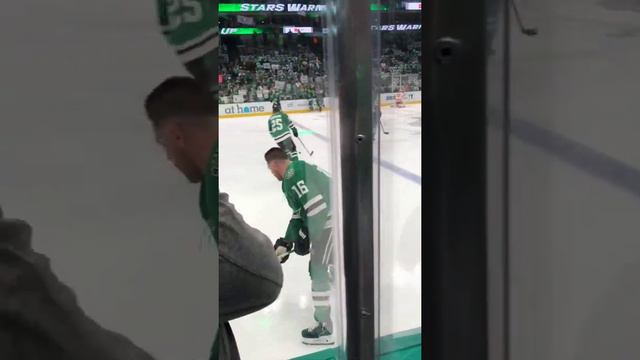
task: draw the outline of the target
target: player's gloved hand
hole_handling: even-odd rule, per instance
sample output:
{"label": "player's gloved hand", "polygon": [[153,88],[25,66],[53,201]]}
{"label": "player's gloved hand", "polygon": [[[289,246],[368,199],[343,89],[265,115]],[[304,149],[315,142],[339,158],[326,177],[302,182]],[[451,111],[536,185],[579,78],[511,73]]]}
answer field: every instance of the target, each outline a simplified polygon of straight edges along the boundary
{"label": "player's gloved hand", "polygon": [[299,232],[297,239],[294,242],[295,246],[294,247],[294,252],[298,255],[303,256],[309,254],[310,250],[310,240],[308,235],[308,231],[306,227],[303,227]]}
{"label": "player's gloved hand", "polygon": [[286,242],[283,238],[279,238],[274,245],[274,249],[277,257],[279,258],[281,264],[287,261],[290,253],[293,248],[293,244]]}
{"label": "player's gloved hand", "polygon": [[297,128],[293,127],[294,128],[291,128],[292,132],[294,136],[294,137],[298,137],[298,133]]}

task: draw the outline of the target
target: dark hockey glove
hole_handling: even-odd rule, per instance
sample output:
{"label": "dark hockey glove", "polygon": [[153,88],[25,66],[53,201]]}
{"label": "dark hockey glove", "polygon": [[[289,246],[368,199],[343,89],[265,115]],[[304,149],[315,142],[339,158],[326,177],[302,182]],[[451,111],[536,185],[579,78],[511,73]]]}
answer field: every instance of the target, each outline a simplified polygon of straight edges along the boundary
{"label": "dark hockey glove", "polygon": [[310,248],[310,243],[308,233],[308,231],[306,227],[304,227],[299,231],[299,235],[296,239],[294,243],[295,244],[294,251],[297,255],[299,255],[303,256],[309,254]]}
{"label": "dark hockey glove", "polygon": [[279,258],[281,264],[287,261],[291,252],[293,248],[293,244],[291,243],[286,242],[283,238],[279,238],[274,245],[274,249],[277,257]]}
{"label": "dark hockey glove", "polygon": [[298,133],[297,128],[293,127],[292,126],[291,130],[294,136],[294,137],[298,137]]}

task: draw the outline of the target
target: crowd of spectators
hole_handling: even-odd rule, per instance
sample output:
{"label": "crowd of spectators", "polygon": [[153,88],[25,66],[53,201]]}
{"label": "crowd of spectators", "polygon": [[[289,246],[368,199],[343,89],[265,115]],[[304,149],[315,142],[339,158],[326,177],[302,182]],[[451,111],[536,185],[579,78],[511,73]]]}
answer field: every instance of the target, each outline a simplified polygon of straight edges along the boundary
{"label": "crowd of spectators", "polygon": [[[238,59],[230,61],[223,61],[221,68],[222,81],[221,88],[221,103],[239,102],[235,100],[241,98],[243,102],[302,99],[320,96],[324,96],[326,79],[322,60],[314,53],[300,44],[296,49],[255,48],[245,49]],[[226,54],[222,53],[224,59]]]}
{"label": "crowd of spectators", "polygon": [[[322,57],[303,44],[286,47],[242,46],[237,56],[230,57],[226,50],[226,46],[222,46],[222,62],[220,69],[222,80],[220,98],[221,103],[230,103],[302,99],[320,99],[327,95],[327,79]],[[400,47],[393,45],[385,48],[380,58],[380,78],[381,92],[417,91],[421,89],[421,53],[419,44],[414,43]]]}

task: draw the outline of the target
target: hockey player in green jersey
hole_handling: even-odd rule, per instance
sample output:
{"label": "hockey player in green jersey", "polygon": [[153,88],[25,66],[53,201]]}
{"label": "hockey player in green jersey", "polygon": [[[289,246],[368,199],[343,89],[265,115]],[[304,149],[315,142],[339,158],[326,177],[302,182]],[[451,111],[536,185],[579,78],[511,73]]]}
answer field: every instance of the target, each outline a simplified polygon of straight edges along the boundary
{"label": "hockey player in green jersey", "polygon": [[324,105],[324,101],[321,95],[316,91],[317,92],[314,92],[317,109],[318,112],[322,112]]}
{"label": "hockey player in green jersey", "polygon": [[308,87],[305,93],[306,97],[308,98],[309,108],[310,111],[316,111],[321,112],[322,110],[322,106],[323,106],[321,98],[315,89],[311,87]]}
{"label": "hockey player in green jersey", "polygon": [[330,271],[333,263],[333,249],[330,194],[330,177],[316,166],[302,161],[291,161],[282,149],[275,147],[266,152],[265,157],[268,167],[272,173],[282,184],[282,190],[293,213],[287,229],[285,237],[277,240],[274,247],[276,254],[284,263],[292,251],[302,256],[310,251],[309,271],[312,284],[312,295],[316,325],[302,331],[302,341],[306,344],[330,344],[334,342],[332,334],[332,323],[330,315],[330,303],[331,281]]}
{"label": "hockey player in green jersey", "polygon": [[282,111],[279,101],[275,101],[273,104],[273,113],[268,121],[268,128],[271,135],[277,144],[287,155],[290,160],[299,160],[299,154],[293,141],[292,135],[296,137],[299,135],[295,126],[290,120],[287,114]]}
{"label": "hockey player in green jersey", "polygon": [[309,111],[313,111],[316,110],[318,105],[316,101],[316,97],[313,90],[309,87],[306,87],[304,92],[304,96],[308,99]]}

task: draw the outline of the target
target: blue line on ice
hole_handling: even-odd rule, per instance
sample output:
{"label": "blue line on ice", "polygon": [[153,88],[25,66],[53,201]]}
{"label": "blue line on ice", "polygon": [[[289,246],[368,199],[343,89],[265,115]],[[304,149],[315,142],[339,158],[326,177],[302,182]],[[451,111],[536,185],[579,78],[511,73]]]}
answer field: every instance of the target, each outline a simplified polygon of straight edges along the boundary
{"label": "blue line on ice", "polygon": [[[389,162],[385,160],[380,159],[381,166],[402,177],[406,179],[419,185],[421,185],[421,176],[420,176]],[[298,123],[295,123],[296,127],[309,131],[312,135],[317,137],[326,142],[330,139],[326,136],[318,133]]]}
{"label": "blue line on ice", "polygon": [[640,170],[633,167],[621,161],[557,133],[543,128],[528,121],[513,119],[511,127],[512,134],[524,142],[540,149],[589,174],[605,182],[619,187],[640,198]]}

